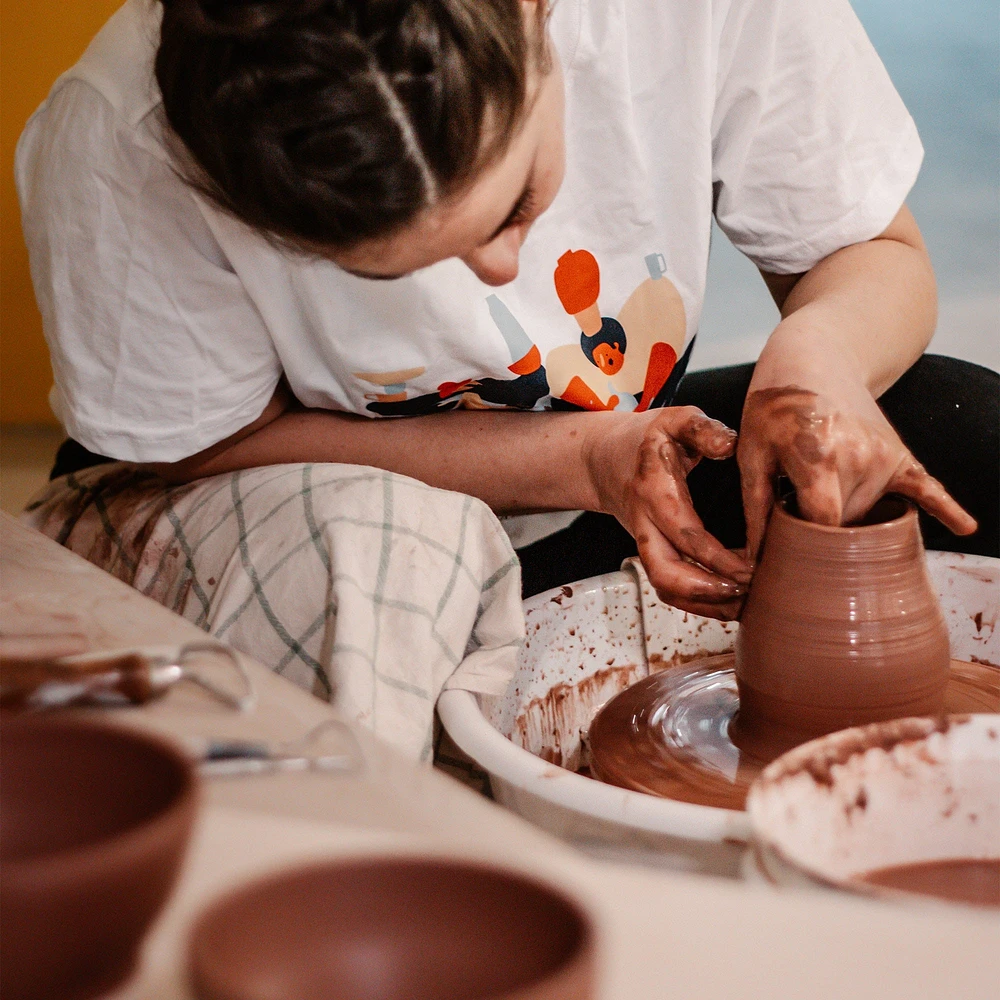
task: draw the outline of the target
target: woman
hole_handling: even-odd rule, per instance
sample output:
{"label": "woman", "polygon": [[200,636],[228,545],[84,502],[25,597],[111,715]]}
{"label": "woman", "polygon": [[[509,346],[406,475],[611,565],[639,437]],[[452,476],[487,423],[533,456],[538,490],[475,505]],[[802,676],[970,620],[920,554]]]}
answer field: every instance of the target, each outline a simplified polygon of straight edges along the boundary
{"label": "woman", "polygon": [[[996,550],[996,377],[974,366],[921,357],[936,323],[934,276],[917,225],[904,203],[923,156],[916,130],[845,0],[829,4],[751,0],[697,4],[611,0],[600,4],[433,0],[260,0],[129,0],[29,123],[18,150],[18,180],[34,278],[54,361],[57,411],[75,442],[62,456],[76,468],[110,458],[138,464],[145,478],[94,486],[132,519],[172,485],[290,462],[373,466],[478,498],[507,518],[528,593],[613,568],[636,549],[659,595],[682,609],[731,618],[748,584],[780,472],[792,479],[805,517],[831,525],[860,517],[884,491],[902,492],[978,551]],[[698,326],[712,213],[731,240],[757,264],[782,316],[756,366],[682,377]],[[54,518],[51,495],[45,528],[71,541],[65,504]],[[958,501],[909,452],[909,440]]]}

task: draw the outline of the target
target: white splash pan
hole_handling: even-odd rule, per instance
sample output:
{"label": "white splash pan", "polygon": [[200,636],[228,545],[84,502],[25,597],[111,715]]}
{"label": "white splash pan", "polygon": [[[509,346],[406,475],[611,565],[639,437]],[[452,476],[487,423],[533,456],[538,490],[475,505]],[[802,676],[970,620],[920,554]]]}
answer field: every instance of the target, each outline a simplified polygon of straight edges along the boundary
{"label": "white splash pan", "polygon": [[[605,784],[574,772],[580,760],[581,741],[598,709],[618,692],[653,670],[702,656],[731,651],[737,626],[688,614],[659,602],[643,577],[632,568],[582,581],[532,598],[524,603],[527,637],[516,672],[504,697],[489,698],[458,690],[445,691],[437,702],[441,721],[453,741],[489,774],[493,794],[500,803],[545,829],[597,853],[642,860],[664,866],[736,876],[750,830],[746,813],[663,799]],[[953,657],[1000,665],[1000,559],[930,551],[927,563],[948,624]]]}

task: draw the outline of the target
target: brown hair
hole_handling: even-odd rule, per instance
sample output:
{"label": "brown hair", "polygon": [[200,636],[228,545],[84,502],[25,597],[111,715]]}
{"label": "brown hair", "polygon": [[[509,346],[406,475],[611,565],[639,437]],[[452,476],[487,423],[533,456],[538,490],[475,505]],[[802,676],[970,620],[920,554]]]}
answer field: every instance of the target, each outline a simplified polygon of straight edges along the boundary
{"label": "brown hair", "polygon": [[162,0],[164,11],[155,71],[168,121],[192,160],[184,169],[187,179],[216,203],[268,237],[295,249],[344,248],[400,229],[423,209],[452,194],[504,151],[524,115],[530,58],[538,57],[524,24],[518,0]]}

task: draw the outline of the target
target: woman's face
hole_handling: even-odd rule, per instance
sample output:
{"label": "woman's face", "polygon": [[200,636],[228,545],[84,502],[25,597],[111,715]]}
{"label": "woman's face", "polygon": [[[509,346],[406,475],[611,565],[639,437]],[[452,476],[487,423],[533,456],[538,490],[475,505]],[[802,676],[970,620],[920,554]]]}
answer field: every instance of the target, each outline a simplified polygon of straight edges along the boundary
{"label": "woman's face", "polygon": [[484,283],[494,286],[504,285],[517,277],[519,250],[532,223],[552,204],[563,178],[565,162],[563,78],[557,55],[551,51],[551,68],[543,75],[539,73],[529,82],[528,115],[503,156],[458,195],[426,210],[407,228],[389,237],[372,240],[333,255],[334,262],[356,276],[377,279],[395,279],[450,257],[460,258]]}

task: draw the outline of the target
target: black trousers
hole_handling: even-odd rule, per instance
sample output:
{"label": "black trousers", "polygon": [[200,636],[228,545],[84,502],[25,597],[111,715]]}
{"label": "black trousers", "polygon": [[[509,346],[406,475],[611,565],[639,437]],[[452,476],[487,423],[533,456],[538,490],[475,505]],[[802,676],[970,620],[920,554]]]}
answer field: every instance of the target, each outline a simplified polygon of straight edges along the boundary
{"label": "black trousers", "polygon": [[[879,400],[882,409],[914,455],[980,523],[976,534],[962,538],[953,535],[936,520],[921,512],[921,527],[926,548],[1000,557],[1000,375],[988,369],[947,357],[924,355]],[[618,569],[624,559],[637,553],[634,540],[612,516],[586,512],[569,527],[520,550],[523,595],[527,597],[562,584]],[[703,461],[690,474],[688,482],[695,507],[708,530],[730,549],[746,544],[738,467],[735,458],[719,462]],[[673,405],[693,405],[738,431],[744,403],[754,366],[749,364],[686,374],[678,388]]]}

